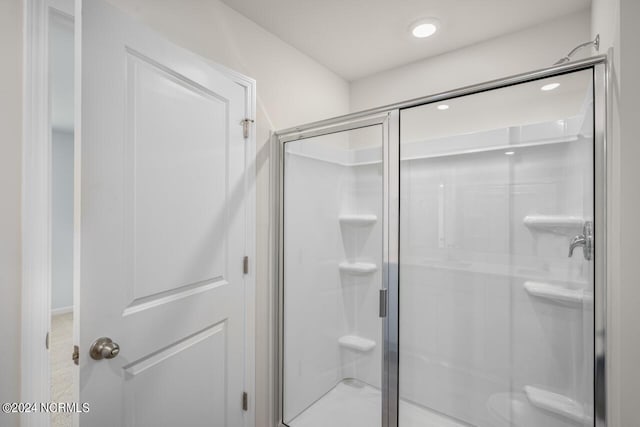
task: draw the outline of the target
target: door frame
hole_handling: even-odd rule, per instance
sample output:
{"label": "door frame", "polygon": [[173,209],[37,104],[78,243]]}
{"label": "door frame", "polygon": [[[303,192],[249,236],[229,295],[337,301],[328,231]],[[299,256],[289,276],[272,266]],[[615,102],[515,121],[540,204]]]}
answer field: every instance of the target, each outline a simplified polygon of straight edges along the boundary
{"label": "door frame", "polygon": [[[52,209],[51,188],[51,137],[49,63],[49,23],[53,13],[74,18],[74,0],[25,0],[23,10],[23,141],[22,156],[22,203],[21,208],[22,230],[22,282],[21,347],[21,402],[50,402],[50,376],[49,355],[45,345],[51,322],[51,213]],[[21,426],[49,426],[49,414],[21,414]]]}
{"label": "door frame", "polygon": [[[25,0],[23,10],[23,107],[21,233],[22,248],[21,333],[20,401],[25,402],[50,402],[50,380],[49,355],[45,345],[51,322],[51,214],[52,210],[51,187],[51,139],[49,61],[49,20],[52,12],[72,17],[81,17],[82,0]],[[245,351],[244,386],[250,397],[245,419],[246,427],[255,426],[255,365],[256,221],[256,80],[205,58],[209,65],[244,89],[244,106],[250,126],[249,136],[245,140],[244,202],[245,210],[245,253],[252,261],[243,279],[245,293],[244,318],[245,330],[244,345]],[[79,230],[77,219],[79,212],[79,181],[81,142],[79,133],[81,88],[80,81],[81,19],[75,18],[75,80],[74,229],[74,310],[78,310],[80,285],[77,281],[77,265]],[[20,420],[23,427],[49,427],[49,414],[22,414]],[[74,322],[74,344],[78,343],[78,325]],[[74,400],[78,399],[78,389],[74,386]],[[74,415],[74,426],[79,424],[78,414]],[[78,384],[77,369],[74,375],[74,383]]]}
{"label": "door frame", "polygon": [[[612,229],[611,216],[607,215],[612,205],[612,181],[609,176],[612,169],[609,142],[608,123],[611,111],[608,94],[610,87],[610,62],[606,54],[593,57],[456,89],[281,130],[274,133],[272,140],[272,154],[275,164],[272,180],[272,207],[275,211],[272,223],[273,258],[271,262],[274,299],[270,301],[272,316],[270,325],[273,353],[273,410],[276,417],[275,426],[286,427],[282,420],[283,410],[283,338],[282,334],[283,320],[283,207],[284,188],[283,183],[284,144],[288,141],[301,139],[328,133],[328,129],[348,129],[350,123],[385,114],[391,118],[392,139],[389,147],[385,147],[385,161],[389,160],[392,164],[383,166],[385,191],[384,200],[393,204],[382,206],[388,220],[399,219],[399,150],[399,129],[399,110],[501,88],[563,74],[589,69],[593,69],[594,123],[594,228],[595,232],[594,323],[594,427],[607,427],[612,416],[607,415],[607,398],[610,385],[607,374],[611,361],[608,355],[611,351],[611,342],[607,336],[608,304],[610,292],[611,271],[608,267],[607,249],[613,246],[608,230]],[[384,236],[385,264],[387,271],[383,278],[389,286],[387,316],[385,323],[385,348],[383,354],[383,387],[385,379],[391,390],[383,390],[382,427],[398,427],[397,407],[399,402],[398,389],[399,314],[398,297],[399,222],[390,226],[385,218]],[[387,275],[394,260],[396,268],[392,275]]]}

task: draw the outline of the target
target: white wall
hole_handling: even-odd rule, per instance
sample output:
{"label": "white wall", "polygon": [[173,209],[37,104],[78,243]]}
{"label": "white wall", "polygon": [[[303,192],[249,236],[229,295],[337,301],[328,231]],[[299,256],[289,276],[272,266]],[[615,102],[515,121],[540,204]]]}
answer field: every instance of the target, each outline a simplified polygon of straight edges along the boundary
{"label": "white wall", "polygon": [[590,17],[588,11],[579,14],[566,17],[509,35],[490,40],[361,79],[351,83],[351,111],[356,111],[428,95],[549,66],[566,54],[578,44],[587,41],[590,37]]}
{"label": "white wall", "polygon": [[637,340],[640,335],[640,290],[638,286],[640,268],[637,259],[640,230],[637,225],[637,219],[640,215],[640,193],[636,187],[640,177],[637,166],[640,155],[640,144],[638,144],[640,108],[640,84],[637,79],[640,74],[640,61],[637,44],[640,37],[640,29],[637,24],[640,20],[640,3],[636,0],[594,0],[592,8],[592,32],[600,33],[604,49],[610,49],[612,61],[611,78],[610,152],[611,156],[609,190],[610,201],[609,294],[609,333],[608,342],[609,394],[608,398],[610,427],[624,427],[638,424],[637,400],[640,393],[640,370],[637,362],[640,358],[640,345]]}
{"label": "white wall", "polygon": [[636,0],[621,0],[620,13],[620,45],[618,54],[620,58],[619,81],[621,131],[620,136],[620,231],[620,287],[621,291],[620,322],[621,329],[620,390],[620,426],[628,426],[638,423],[638,396],[640,396],[640,369],[638,365],[640,358],[640,289],[640,265],[638,261],[640,234],[638,223],[640,216],[640,192],[637,185],[640,180],[638,161],[640,157],[640,123],[638,119],[640,115],[640,56],[638,52],[638,42],[640,38],[640,3]]}
{"label": "white wall", "polygon": [[[0,340],[3,344],[2,357],[0,357],[0,402],[19,401],[20,313],[21,247],[20,236],[21,172],[22,68],[22,2],[18,0],[2,0],[0,4],[0,53],[2,60],[0,72],[0,302]],[[0,425],[10,427],[18,425],[18,417],[0,413]]]}
{"label": "white wall", "polygon": [[52,283],[51,306],[53,310],[70,308],[73,303],[73,180],[74,145],[73,133],[55,130],[52,133],[52,259]]}

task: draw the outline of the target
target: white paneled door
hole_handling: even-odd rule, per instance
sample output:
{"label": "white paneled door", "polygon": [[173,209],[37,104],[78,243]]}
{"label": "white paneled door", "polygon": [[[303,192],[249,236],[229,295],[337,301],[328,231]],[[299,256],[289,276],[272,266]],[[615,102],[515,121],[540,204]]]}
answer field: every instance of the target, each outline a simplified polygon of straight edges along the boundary
{"label": "white paneled door", "polygon": [[[81,135],[77,225],[79,229],[77,248],[78,299],[79,401],[89,403],[90,411],[79,416],[81,427],[132,426],[238,427],[251,424],[243,409],[243,394],[251,380],[246,369],[246,289],[243,261],[245,254],[245,141],[241,124],[247,113],[245,88],[203,59],[168,42],[101,0],[83,1],[81,17],[82,38]],[[119,353],[113,343],[97,348],[97,360],[90,356],[91,344],[106,336],[119,346]]]}

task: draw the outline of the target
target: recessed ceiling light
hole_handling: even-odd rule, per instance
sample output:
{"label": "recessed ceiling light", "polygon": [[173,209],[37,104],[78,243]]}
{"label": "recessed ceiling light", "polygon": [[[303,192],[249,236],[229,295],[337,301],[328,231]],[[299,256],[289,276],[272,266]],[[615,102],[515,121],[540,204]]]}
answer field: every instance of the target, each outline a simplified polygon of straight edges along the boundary
{"label": "recessed ceiling light", "polygon": [[449,105],[445,104],[441,104],[437,106],[437,109],[440,110],[445,110],[449,109]]}
{"label": "recessed ceiling light", "polygon": [[542,86],[541,89],[543,91],[550,91],[555,89],[559,87],[560,85],[560,83],[552,83]]}
{"label": "recessed ceiling light", "polygon": [[411,25],[411,32],[414,37],[419,38],[426,38],[432,36],[438,29],[438,21],[434,19],[425,19],[417,22]]}
{"label": "recessed ceiling light", "polygon": [[508,151],[503,154],[508,155],[510,156],[515,154],[515,152],[513,151]]}

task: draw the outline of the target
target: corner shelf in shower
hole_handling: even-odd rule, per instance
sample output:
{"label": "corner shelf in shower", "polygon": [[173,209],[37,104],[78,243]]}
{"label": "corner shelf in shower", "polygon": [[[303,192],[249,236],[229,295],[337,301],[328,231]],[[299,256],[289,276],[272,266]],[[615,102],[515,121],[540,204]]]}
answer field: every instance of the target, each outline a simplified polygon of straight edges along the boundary
{"label": "corner shelf in shower", "polygon": [[354,275],[365,275],[373,273],[377,270],[376,264],[363,262],[357,262],[353,263],[349,262],[341,262],[339,266],[340,271],[343,272]]}
{"label": "corner shelf in shower", "polygon": [[358,336],[352,335],[346,335],[339,338],[338,341],[339,345],[346,348],[360,352],[368,352],[372,350],[376,346],[376,342],[372,340]]}
{"label": "corner shelf in shower", "polygon": [[562,416],[582,424],[591,422],[592,418],[585,410],[582,405],[569,397],[533,386],[525,386],[524,389],[526,395],[531,404],[536,407]]}
{"label": "corner shelf in shower", "polygon": [[557,285],[548,283],[531,281],[527,281],[523,284],[525,289],[530,295],[565,304],[578,306],[591,301],[592,297],[589,292],[582,289],[570,289]]}
{"label": "corner shelf in shower", "polygon": [[373,214],[344,214],[339,216],[339,220],[341,224],[357,226],[364,226],[371,225],[377,222],[377,216]]}
{"label": "corner shelf in shower", "polygon": [[531,229],[543,232],[549,232],[559,234],[571,234],[581,229],[585,222],[585,218],[576,216],[564,215],[526,215],[523,220],[524,225]]}

